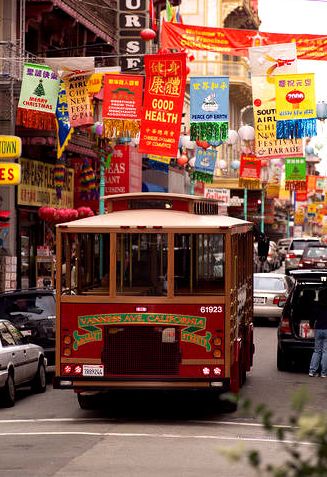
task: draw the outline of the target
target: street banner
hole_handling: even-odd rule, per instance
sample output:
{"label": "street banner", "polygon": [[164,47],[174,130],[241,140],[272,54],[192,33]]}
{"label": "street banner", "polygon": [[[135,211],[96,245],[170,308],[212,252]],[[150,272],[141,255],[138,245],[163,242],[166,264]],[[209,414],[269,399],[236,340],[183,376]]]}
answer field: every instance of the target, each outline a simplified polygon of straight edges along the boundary
{"label": "street banner", "polygon": [[268,199],[277,198],[279,197],[279,193],[280,185],[282,174],[282,162],[277,162],[277,163],[273,160],[269,162],[268,173],[268,179],[266,187],[266,196]]}
{"label": "street banner", "polygon": [[95,57],[83,56],[73,57],[67,56],[69,57],[56,57],[51,58],[47,57],[46,62],[59,77],[59,78],[64,79],[71,77],[82,77],[86,75],[88,76],[95,72]]}
{"label": "street banner", "polygon": [[192,181],[196,180],[201,181],[207,183],[213,183],[213,178],[217,156],[217,151],[213,149],[208,149],[196,148],[196,158],[195,163],[194,170],[192,174]]}
{"label": "street banner", "polygon": [[60,79],[60,88],[58,93],[58,97],[56,111],[57,140],[57,159],[61,158],[62,155],[67,146],[73,132],[74,131],[70,124],[68,109],[66,92],[64,82]]}
{"label": "street banner", "polygon": [[90,125],[94,123],[92,104],[88,92],[88,81],[89,75],[80,75],[76,76],[64,77],[64,82],[67,98],[67,103],[71,127],[74,127]]}
{"label": "street banner", "polygon": [[113,73],[117,73],[116,74],[121,72],[121,68],[118,66],[113,66],[111,67],[101,67],[95,68],[95,72],[91,74],[88,78],[88,87],[87,85],[89,96],[92,98],[100,93],[101,94],[103,94],[103,79],[105,74]]}
{"label": "street banner", "polygon": [[300,157],[296,158],[286,158],[285,163],[285,190],[306,190],[306,161],[304,157]]}
{"label": "street banner", "polygon": [[260,188],[261,159],[257,158],[254,154],[245,154],[241,154],[240,169],[239,186],[243,188],[252,189],[256,189]]}
{"label": "street banner", "polygon": [[296,201],[301,202],[306,202],[307,200],[307,191],[306,189],[304,190],[298,190],[296,193]]}
{"label": "street banner", "polygon": [[229,55],[240,56],[248,56],[248,47],[271,44],[292,43],[296,43],[298,59],[327,60],[327,36],[304,34],[287,34],[263,32],[254,30],[223,28],[217,28],[164,22],[162,26],[160,43],[162,48],[198,50],[218,52]]}
{"label": "street banner", "polygon": [[276,139],[276,112],[275,89],[275,82],[274,75],[284,73],[296,73],[297,64],[296,53],[296,47],[294,43],[288,44],[280,44],[249,48],[249,56],[251,68],[251,77],[254,115],[255,143],[255,152],[257,156],[262,158],[297,157],[302,154],[302,139]]}
{"label": "street banner", "polygon": [[153,161],[158,162],[165,164],[170,164],[171,159],[170,157],[154,155],[149,154],[147,158]]}
{"label": "street banner", "polygon": [[123,194],[129,192],[129,176],[130,172],[129,155],[129,145],[116,145],[114,149],[112,157],[109,168],[105,169],[105,188],[104,195]]}
{"label": "street banner", "polygon": [[308,195],[311,195],[315,193],[316,191],[316,184],[317,176],[313,175],[310,175],[306,177],[306,187]]}
{"label": "street banner", "polygon": [[29,128],[43,130],[55,130],[55,116],[57,100],[59,88],[59,80],[56,74],[48,67],[44,65],[32,64],[24,64],[23,76],[17,112],[16,124]]}
{"label": "street banner", "polygon": [[143,153],[171,157],[177,157],[181,126],[186,80],[186,53],[173,53],[169,54],[146,55],[144,58],[146,78],[145,87],[144,102],[141,121],[139,151]]}
{"label": "street banner", "polygon": [[121,136],[126,137],[134,137],[139,133],[142,105],[143,83],[143,77],[139,75],[107,74],[104,77],[104,84],[103,107],[102,111],[104,128],[104,136],[109,138]]}
{"label": "street banner", "polygon": [[317,134],[316,119],[316,107],[315,92],[314,73],[304,73],[302,74],[280,75],[275,76],[276,108],[276,136],[278,139],[298,137],[298,138],[315,136]]}
{"label": "street banner", "polygon": [[228,137],[229,103],[229,77],[190,77],[190,134],[191,140],[201,140],[209,142],[217,142],[225,141]]}

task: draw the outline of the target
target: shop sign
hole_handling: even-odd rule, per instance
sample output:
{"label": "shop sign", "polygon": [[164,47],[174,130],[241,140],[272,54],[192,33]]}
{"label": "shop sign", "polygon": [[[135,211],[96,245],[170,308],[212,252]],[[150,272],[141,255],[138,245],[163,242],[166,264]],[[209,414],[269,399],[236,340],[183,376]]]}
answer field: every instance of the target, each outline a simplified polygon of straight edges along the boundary
{"label": "shop sign", "polygon": [[17,185],[20,183],[21,177],[21,168],[19,164],[13,163],[0,163],[0,185]]}
{"label": "shop sign", "polygon": [[118,44],[120,52],[124,52],[120,58],[121,71],[141,71],[144,66],[143,57],[146,49],[145,42],[140,36],[140,32],[147,26],[148,16],[146,0],[137,0],[133,1],[129,0],[120,0],[118,14],[119,30]]}
{"label": "shop sign", "polygon": [[214,199],[221,203],[222,204],[228,204],[230,200],[230,191],[231,190],[227,189],[209,188],[205,188],[205,198],[209,198]]}
{"label": "shop sign", "polygon": [[46,206],[66,208],[74,208],[74,171],[70,168],[65,168],[65,178],[63,186],[61,199],[58,199],[56,192],[54,181],[54,173],[55,165],[32,160],[20,157],[19,162],[21,166],[21,182],[17,188],[17,205],[38,206],[36,207]]}
{"label": "shop sign", "polygon": [[19,158],[21,155],[22,146],[21,142],[21,138],[16,136],[10,136],[0,135],[0,158],[5,158],[12,159]]}
{"label": "shop sign", "polygon": [[110,166],[105,172],[105,195],[120,194],[129,193],[129,145],[116,145],[112,157]]}

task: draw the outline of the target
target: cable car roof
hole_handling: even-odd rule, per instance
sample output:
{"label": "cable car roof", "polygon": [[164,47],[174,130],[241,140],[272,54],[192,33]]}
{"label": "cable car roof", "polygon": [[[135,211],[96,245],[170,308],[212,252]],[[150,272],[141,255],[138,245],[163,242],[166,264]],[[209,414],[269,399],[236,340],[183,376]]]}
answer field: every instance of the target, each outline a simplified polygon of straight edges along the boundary
{"label": "cable car roof", "polygon": [[199,215],[187,212],[161,209],[130,209],[128,210],[118,211],[107,214],[89,217],[57,225],[57,227],[68,229],[89,228],[90,230],[100,228],[138,228],[142,227],[155,228],[200,228],[230,228],[240,226],[246,226],[251,227],[253,223],[228,216],[210,215]]}

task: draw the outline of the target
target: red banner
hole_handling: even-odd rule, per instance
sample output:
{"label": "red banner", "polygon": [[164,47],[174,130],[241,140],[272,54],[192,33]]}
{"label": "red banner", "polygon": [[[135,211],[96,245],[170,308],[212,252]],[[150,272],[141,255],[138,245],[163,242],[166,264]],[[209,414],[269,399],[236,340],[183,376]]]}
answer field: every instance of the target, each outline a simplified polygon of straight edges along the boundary
{"label": "red banner", "polygon": [[129,145],[117,145],[114,149],[111,160],[110,166],[105,172],[105,195],[120,194],[129,193]]}
{"label": "red banner", "polygon": [[141,118],[142,99],[143,87],[143,77],[139,75],[129,75],[107,74],[104,77],[104,88],[103,111],[103,118],[116,119],[129,119],[136,120]]}
{"label": "red banner", "polygon": [[141,125],[139,151],[143,153],[171,157],[177,157],[180,134],[186,79],[186,53],[173,53],[171,54],[146,55],[144,59],[146,76],[145,91]]}
{"label": "red banner", "polygon": [[260,188],[261,159],[252,154],[241,154],[240,171],[239,185],[246,188],[253,189]]}
{"label": "red banner", "polygon": [[254,46],[261,46],[272,44],[296,42],[298,59],[323,60],[327,60],[327,36],[304,34],[286,34],[261,32],[254,30],[245,30],[217,28],[180,24],[169,22],[164,22],[162,26],[161,39],[161,48],[200,50],[204,50],[239,56],[248,56],[248,48]]}

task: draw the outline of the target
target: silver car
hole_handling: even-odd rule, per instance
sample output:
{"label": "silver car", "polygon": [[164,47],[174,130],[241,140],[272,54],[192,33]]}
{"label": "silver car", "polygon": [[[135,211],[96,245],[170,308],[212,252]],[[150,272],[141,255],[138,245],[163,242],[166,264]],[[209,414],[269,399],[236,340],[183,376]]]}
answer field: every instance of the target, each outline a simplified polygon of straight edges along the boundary
{"label": "silver car", "polygon": [[283,305],[286,301],[294,282],[293,279],[283,274],[271,273],[270,274],[264,273],[254,273],[254,290],[253,294],[254,308],[254,318],[263,318],[272,321],[279,321],[282,314]]}
{"label": "silver car", "polygon": [[318,244],[321,240],[317,237],[300,237],[298,238],[293,238],[290,243],[285,259],[285,273],[288,274],[292,270],[299,269],[299,263],[303,254],[303,252],[307,245]]}
{"label": "silver car", "polygon": [[289,238],[286,238],[278,240],[277,245],[280,254],[282,258],[282,260],[284,260],[288,249],[291,241],[293,239]]}
{"label": "silver car", "polygon": [[28,384],[30,383],[34,392],[45,392],[46,388],[46,359],[44,356],[44,350],[39,346],[34,344],[28,343],[27,338],[23,336],[20,332],[10,321],[0,319],[0,404],[9,407],[13,406],[15,402],[16,387]]}

